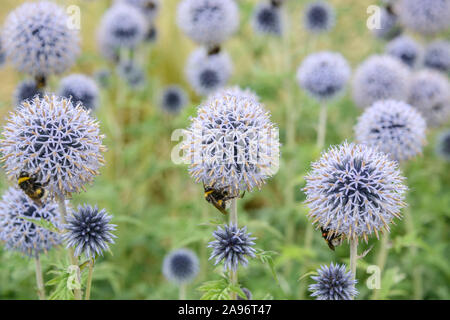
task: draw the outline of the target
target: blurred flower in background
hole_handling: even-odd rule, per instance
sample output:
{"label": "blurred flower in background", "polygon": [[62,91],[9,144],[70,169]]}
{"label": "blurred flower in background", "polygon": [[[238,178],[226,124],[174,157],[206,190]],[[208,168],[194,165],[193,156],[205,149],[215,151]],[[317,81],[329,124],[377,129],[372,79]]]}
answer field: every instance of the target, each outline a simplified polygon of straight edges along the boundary
{"label": "blurred flower in background", "polygon": [[192,250],[184,249],[178,249],[171,252],[164,258],[163,265],[163,274],[168,280],[178,284],[187,283],[193,281],[199,272],[199,261],[197,256]]}

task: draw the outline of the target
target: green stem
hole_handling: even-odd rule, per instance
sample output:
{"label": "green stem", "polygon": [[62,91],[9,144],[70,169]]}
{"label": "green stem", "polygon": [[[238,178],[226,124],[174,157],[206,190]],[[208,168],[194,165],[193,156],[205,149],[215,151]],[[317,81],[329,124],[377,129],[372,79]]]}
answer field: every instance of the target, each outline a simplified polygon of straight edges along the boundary
{"label": "green stem", "polygon": [[183,283],[181,285],[180,283],[179,290],[179,300],[186,300],[186,285],[187,284]]}
{"label": "green stem", "polygon": [[358,240],[356,239],[350,239],[350,270],[352,274],[353,279],[355,280],[356,278],[357,257],[357,250]]}
{"label": "green stem", "polygon": [[319,119],[317,133],[317,147],[320,152],[324,147],[325,143],[326,130],[327,114],[327,107],[325,104],[321,104],[320,109]]}
{"label": "green stem", "polygon": [[45,294],[45,289],[44,284],[42,271],[40,259],[38,255],[36,255],[35,260],[36,277],[37,289],[38,296],[40,300],[44,300],[46,299]]}
{"label": "green stem", "polygon": [[91,287],[92,283],[92,278],[93,274],[94,264],[95,263],[93,259],[91,259],[89,263],[89,268],[87,282],[85,297],[85,300],[90,300]]}
{"label": "green stem", "polygon": [[[421,300],[423,297],[422,269],[419,264],[414,264],[412,273],[413,281],[413,299],[417,300]],[[413,219],[411,212],[409,207],[406,207],[404,211],[405,222],[406,232],[411,235],[415,235],[415,231]],[[414,263],[418,252],[417,248],[414,244],[410,250],[411,258]]]}
{"label": "green stem", "polygon": [[[386,232],[382,237],[380,245],[380,248],[377,256],[376,263],[379,268],[381,276],[387,260],[388,252],[389,233]],[[374,289],[373,295],[372,296],[372,300],[378,300],[381,290],[379,289]]]}
{"label": "green stem", "polygon": [[[229,222],[237,227],[238,227],[237,203],[237,199],[233,198],[231,201],[230,220]],[[232,284],[237,285],[238,283],[238,277],[237,270],[235,271],[230,270],[229,275],[230,273],[230,281]],[[231,300],[236,300],[238,295],[234,292],[232,292],[231,295]]]}

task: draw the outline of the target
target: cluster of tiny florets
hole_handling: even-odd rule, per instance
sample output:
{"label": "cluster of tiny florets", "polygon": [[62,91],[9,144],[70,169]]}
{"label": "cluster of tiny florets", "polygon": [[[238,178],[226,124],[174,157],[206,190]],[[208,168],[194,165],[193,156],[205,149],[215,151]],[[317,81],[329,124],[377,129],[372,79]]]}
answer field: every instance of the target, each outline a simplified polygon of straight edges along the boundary
{"label": "cluster of tiny florets", "polygon": [[71,98],[72,103],[76,105],[80,103],[85,110],[94,110],[98,107],[99,94],[99,90],[97,85],[95,81],[91,78],[87,76],[80,74],[72,74],[62,79],[60,83],[59,94],[61,97]]}
{"label": "cluster of tiny florets", "polygon": [[420,61],[422,54],[423,49],[414,39],[408,36],[401,36],[396,38],[387,44],[386,49],[386,53],[399,59],[406,65],[412,68],[417,66]]}
{"label": "cluster of tiny florets", "polygon": [[236,225],[230,224],[228,225],[220,226],[212,233],[215,240],[209,243],[208,247],[213,248],[213,252],[208,260],[215,259],[215,266],[222,261],[224,262],[224,270],[236,271],[239,264],[245,267],[248,263],[247,257],[254,258],[256,251],[252,246],[256,243],[252,242],[257,238],[251,237],[251,233],[247,233],[247,227],[239,228]]}
{"label": "cluster of tiny florets", "polygon": [[347,83],[351,73],[351,70],[346,60],[341,54],[332,52],[320,52],[309,55],[302,63],[297,72],[297,79],[300,86],[307,91],[310,95],[319,100],[328,100],[333,98],[343,91]]}
{"label": "cluster of tiny florets", "polygon": [[227,87],[220,89],[213,93],[208,96],[206,104],[213,102],[218,99],[219,99],[225,95],[235,96],[239,96],[245,98],[253,100],[257,102],[261,101],[259,97],[255,92],[248,88],[243,89],[238,86],[229,86],[231,87]]}
{"label": "cluster of tiny florets", "polygon": [[433,34],[448,29],[450,26],[450,1],[446,0],[400,0],[398,4],[398,13],[401,23],[407,28],[413,31],[426,35]]}
{"label": "cluster of tiny florets", "polygon": [[278,168],[279,154],[279,147],[278,130],[270,120],[270,114],[266,112],[261,104],[254,100],[244,96],[227,94],[223,94],[199,106],[197,117],[191,119],[192,123],[186,131],[186,138],[183,144],[184,153],[186,160],[190,165],[189,171],[195,182],[218,188],[229,188],[232,195],[244,190],[251,190],[256,187],[260,188],[268,178],[272,176]]}
{"label": "cluster of tiny florets", "polygon": [[322,1],[317,1],[309,4],[306,8],[304,14],[304,25],[307,30],[314,33],[319,33],[328,31],[335,26],[335,13],[333,7],[326,2]]}
{"label": "cluster of tiny florets", "polygon": [[112,216],[107,214],[105,209],[100,210],[96,207],[86,206],[79,206],[78,209],[66,218],[67,222],[65,226],[65,232],[62,236],[67,243],[67,247],[73,247],[75,256],[85,255],[87,259],[95,259],[96,256],[103,255],[103,252],[109,249],[109,244],[113,244],[116,237],[110,232],[115,230],[116,225],[110,223]]}
{"label": "cluster of tiny florets", "polygon": [[0,143],[0,151],[3,155],[2,159],[7,176],[15,181],[21,172],[38,173],[44,183],[48,182],[47,188],[52,195],[68,194],[79,191],[86,184],[92,181],[95,176],[99,174],[98,170],[104,163],[102,154],[105,150],[97,121],[90,117],[89,113],[80,106],[74,106],[69,99],[55,96],[46,96],[41,99],[37,98],[33,100],[23,102],[15,111],[11,112],[3,131]]}
{"label": "cluster of tiny florets", "polygon": [[425,142],[426,132],[426,122],[418,111],[409,105],[403,102],[391,100],[385,100],[377,102],[367,109],[359,119],[355,129],[356,138],[359,143],[363,143],[369,146],[374,147],[387,154],[394,160],[401,161],[407,160],[421,153]]}
{"label": "cluster of tiny florets", "polygon": [[164,89],[161,96],[160,107],[165,111],[172,114],[177,114],[185,107],[188,102],[188,96],[184,89],[177,85],[172,85],[165,88]]}
{"label": "cluster of tiny florets", "polygon": [[405,206],[404,200],[406,188],[396,161],[390,160],[388,156],[371,147],[364,145],[349,144],[345,142],[341,145],[332,147],[322,155],[318,161],[312,164],[312,170],[306,177],[306,186],[304,190],[306,194],[306,203],[310,210],[308,216],[314,224],[329,230],[331,234],[342,235],[349,239],[357,239],[361,237],[367,242],[369,236],[374,234],[379,238],[379,231],[389,232],[389,225],[394,218],[400,218],[400,209]]}
{"label": "cluster of tiny florets", "polygon": [[177,13],[177,24],[186,35],[199,44],[207,46],[214,46],[219,45],[235,32],[239,24],[239,13],[238,8],[234,0],[184,0],[179,3]]}
{"label": "cluster of tiny florets", "polygon": [[4,241],[7,249],[21,252],[26,255],[31,257],[35,257],[44,252],[45,253],[54,246],[61,244],[61,238],[59,234],[39,226],[26,219],[40,220],[44,220],[51,223],[56,228],[60,229],[60,215],[57,204],[52,202],[44,202],[41,206],[32,200],[21,190],[13,187],[9,187],[4,194],[0,202],[0,241]]}
{"label": "cluster of tiny florets", "polygon": [[450,130],[446,130],[446,131],[440,134],[437,141],[436,147],[436,151],[439,156],[448,161],[450,161]]}
{"label": "cluster of tiny florets", "polygon": [[25,100],[33,99],[34,97],[38,96],[42,98],[44,94],[42,90],[38,88],[36,81],[32,79],[26,79],[28,80],[24,80],[18,84],[14,92],[13,97],[15,105],[17,106],[19,105]]}
{"label": "cluster of tiny florets", "polygon": [[260,2],[255,8],[252,15],[252,26],[253,30],[257,33],[264,34],[281,35],[283,32],[285,19],[281,6],[276,6],[271,2]]}
{"label": "cluster of tiny florets", "polygon": [[163,273],[166,278],[170,281],[174,282],[178,284],[188,283],[192,281],[198,274],[199,270],[199,261],[197,255],[193,251],[186,249],[178,249],[171,252],[164,258],[163,265]]}
{"label": "cluster of tiny florets", "polygon": [[364,61],[357,69],[354,76],[352,85],[353,98],[358,107],[366,107],[371,105],[378,100],[391,99],[402,101],[406,99],[408,92],[409,70],[403,63],[392,57],[387,55],[375,55]]}
{"label": "cluster of tiny florets", "polygon": [[424,59],[424,65],[429,68],[446,73],[450,71],[450,42],[443,40],[435,40],[426,47]]}
{"label": "cluster of tiny florets", "polygon": [[450,116],[450,84],[447,78],[438,72],[429,70],[422,70],[413,75],[410,81],[410,90],[408,98],[408,102],[419,111],[426,120],[428,127],[436,127],[447,122]]}
{"label": "cluster of tiny florets", "polygon": [[316,282],[308,287],[312,293],[310,297],[314,297],[318,300],[352,300],[358,293],[355,287],[357,281],[353,279],[351,271],[346,272],[346,266],[344,265],[335,264],[331,263],[330,266],[322,265],[317,271],[318,275],[310,277]]}
{"label": "cluster of tiny florets", "polygon": [[73,65],[79,53],[79,42],[78,31],[73,28],[69,28],[69,18],[64,9],[54,3],[46,1],[38,1],[25,3],[10,13],[6,19],[2,33],[3,46],[7,57],[18,70],[34,76],[45,76],[53,74],[59,74],[65,71]]}

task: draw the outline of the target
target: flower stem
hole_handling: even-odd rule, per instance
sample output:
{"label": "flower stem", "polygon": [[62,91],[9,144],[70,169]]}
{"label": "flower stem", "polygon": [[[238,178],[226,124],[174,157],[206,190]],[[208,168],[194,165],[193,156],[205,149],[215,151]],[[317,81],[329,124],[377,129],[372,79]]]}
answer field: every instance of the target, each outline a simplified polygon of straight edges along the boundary
{"label": "flower stem", "polygon": [[[388,252],[389,233],[386,232],[382,237],[380,247],[376,261],[377,266],[378,266],[380,271],[380,275],[381,275],[384,269],[387,260]],[[379,299],[380,289],[375,289],[372,296],[372,300],[377,300]]]}
{"label": "flower stem", "polygon": [[350,240],[350,270],[352,274],[353,280],[357,279],[356,278],[357,257],[357,250],[358,240],[354,238],[353,238],[351,239]]}
{"label": "flower stem", "polygon": [[320,107],[319,119],[317,133],[317,147],[320,152],[324,147],[325,143],[326,130],[327,116],[327,107],[326,105],[322,103]]}
{"label": "flower stem", "polygon": [[[67,210],[66,208],[65,199],[64,195],[57,196],[57,200],[61,217],[62,223],[64,226],[66,223]],[[75,257],[74,252],[72,248],[68,248],[68,253],[70,261],[71,264],[77,266],[78,268],[77,275],[78,281],[81,285],[81,276],[78,263],[78,259]],[[82,296],[81,289],[74,289],[74,296],[75,300],[82,300]]]}
{"label": "flower stem", "polygon": [[[233,198],[231,201],[230,219],[230,223],[238,227],[237,203],[237,198]],[[237,269],[236,271],[230,270],[230,281],[233,285],[237,285],[238,283],[238,278]],[[236,300],[238,295],[234,292],[232,292],[231,295],[231,300]]]}
{"label": "flower stem", "polygon": [[186,285],[187,284],[183,283],[181,285],[180,283],[179,290],[179,300],[186,300]]}
{"label": "flower stem", "polygon": [[94,261],[92,258],[89,263],[89,268],[87,281],[85,297],[85,300],[90,300],[90,297],[92,280],[94,265]]}
{"label": "flower stem", "polygon": [[42,271],[41,264],[40,260],[39,255],[36,255],[35,260],[36,277],[37,289],[38,296],[40,300],[44,300],[46,299],[45,294],[45,289],[44,284]]}

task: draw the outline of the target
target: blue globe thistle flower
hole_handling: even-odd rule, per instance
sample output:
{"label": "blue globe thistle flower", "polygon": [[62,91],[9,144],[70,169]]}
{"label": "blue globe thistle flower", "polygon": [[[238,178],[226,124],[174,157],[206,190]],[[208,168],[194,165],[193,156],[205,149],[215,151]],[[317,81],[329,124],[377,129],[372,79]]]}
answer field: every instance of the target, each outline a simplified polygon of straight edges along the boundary
{"label": "blue globe thistle flower", "polygon": [[107,88],[110,86],[111,78],[111,71],[110,71],[107,69],[100,69],[94,73],[94,78],[98,84],[101,88]]}
{"label": "blue globe thistle flower", "polygon": [[143,41],[148,25],[142,13],[134,7],[130,5],[119,3],[121,4],[116,4],[109,8],[104,14],[101,20],[99,30],[99,38],[104,38],[100,40],[102,41],[104,50],[108,48],[134,48]]}
{"label": "blue globe thistle flower", "polygon": [[36,257],[43,253],[45,253],[53,247],[61,243],[61,238],[59,234],[43,228],[25,219],[34,219],[39,220],[43,219],[53,224],[56,228],[60,229],[60,215],[57,204],[52,202],[43,202],[42,206],[37,204],[19,189],[11,187],[4,192],[0,204],[0,240],[5,242],[6,249],[11,250],[18,251],[30,257]]}
{"label": "blue globe thistle flower", "polygon": [[412,158],[421,152],[425,143],[426,133],[426,122],[419,112],[411,106],[403,102],[392,100],[383,100],[375,103],[370,107],[361,115],[355,128],[356,139],[359,142],[375,148],[389,155],[393,160],[404,161]]}
{"label": "blue globe thistle flower", "polygon": [[378,38],[389,40],[394,38],[398,36],[402,31],[398,23],[398,18],[396,14],[392,10],[390,6],[381,8],[380,15],[380,28],[372,29],[373,34]]}
{"label": "blue globe thistle flower", "polygon": [[308,4],[305,10],[303,19],[305,28],[309,31],[315,33],[319,33],[326,32],[330,30],[334,27],[335,23],[335,14],[334,9],[331,5],[326,2],[322,1],[316,1]]}
{"label": "blue globe thistle flower", "polygon": [[439,135],[436,146],[436,151],[439,156],[448,161],[450,161],[450,130],[445,131]]}
{"label": "blue globe thistle flower", "polygon": [[357,106],[362,107],[366,107],[371,105],[378,100],[391,99],[402,101],[406,99],[408,93],[409,69],[402,63],[393,57],[386,55],[373,55],[363,62],[357,69],[353,78],[352,87],[353,95],[353,99]]}
{"label": "blue globe thistle flower", "polygon": [[410,81],[410,89],[408,98],[408,102],[420,112],[425,119],[428,127],[437,127],[448,122],[450,115],[450,84],[447,78],[438,72],[430,70],[424,70],[414,73]]}
{"label": "blue globe thistle flower", "polygon": [[185,132],[185,138],[182,146],[186,162],[190,164],[189,172],[196,183],[200,183],[217,188],[226,188],[230,190],[230,194],[235,194],[245,190],[251,191],[254,187],[259,189],[278,169],[279,155],[279,143],[278,130],[270,120],[270,113],[265,111],[264,106],[250,97],[231,94],[225,92],[222,96],[216,95],[214,99],[209,99],[198,107],[198,115],[191,120],[191,125]]}
{"label": "blue globe thistle flower", "polygon": [[156,17],[159,12],[160,6],[160,1],[158,0],[116,0],[116,3],[124,3],[132,6],[140,10],[142,12],[145,17],[148,23],[153,23]]}
{"label": "blue globe thistle flower", "polygon": [[429,68],[446,73],[450,72],[450,42],[443,40],[435,40],[428,45],[425,52],[424,65]]}
{"label": "blue globe thistle flower", "polygon": [[248,261],[247,257],[256,258],[255,254],[256,250],[252,247],[255,243],[252,241],[257,238],[251,237],[251,233],[247,233],[247,227],[239,228],[236,225],[230,224],[228,225],[220,226],[212,233],[215,240],[209,243],[208,247],[213,249],[209,260],[215,259],[214,265],[216,265],[222,261],[224,262],[224,270],[230,270],[235,272],[240,264],[246,268]]}
{"label": "blue globe thistle flower", "polygon": [[137,65],[133,60],[127,60],[121,62],[117,67],[117,71],[119,75],[131,88],[136,89],[140,89],[144,88],[147,82],[147,78],[145,73],[141,66]]}
{"label": "blue globe thistle flower", "polygon": [[208,55],[206,48],[199,48],[192,53],[188,59],[185,72],[188,81],[198,95],[207,95],[224,86],[227,82],[231,75],[233,67],[232,62],[229,56],[226,52],[221,52],[216,54]]}
{"label": "blue globe thistle flower", "polygon": [[400,218],[400,209],[405,206],[404,200],[406,188],[404,182],[405,178],[401,176],[397,162],[392,160],[386,155],[369,146],[344,143],[341,145],[332,147],[322,155],[318,161],[312,164],[312,170],[306,177],[306,186],[304,190],[306,194],[306,203],[310,210],[308,216],[313,223],[330,231],[331,235],[342,235],[347,238],[356,240],[361,237],[367,242],[369,236],[374,233],[379,238],[378,231],[389,232],[389,225],[394,218]]}
{"label": "blue globe thistle flower", "polygon": [[401,23],[407,28],[415,32],[426,35],[431,35],[450,28],[450,2],[447,0],[400,0],[398,4],[398,13]]}
{"label": "blue globe thistle flower", "polygon": [[255,8],[252,15],[252,26],[253,30],[257,33],[263,34],[282,35],[284,28],[285,17],[281,8],[280,5],[274,5],[273,1],[269,2],[260,2]]}
{"label": "blue globe thistle flower", "polygon": [[68,22],[69,18],[64,9],[58,5],[54,3],[46,1],[40,1],[36,2],[26,2],[11,12],[6,18],[2,32],[2,39],[5,52],[7,57],[12,64],[20,71],[36,77],[45,77],[52,74],[58,74],[62,73],[71,67],[74,63],[80,51],[79,46],[79,38],[78,31],[69,27]]}
{"label": "blue globe thistle flower", "polygon": [[81,74],[72,74],[62,79],[60,83],[59,95],[63,97],[70,98],[74,104],[81,104],[85,110],[94,110],[98,107],[99,94],[99,90],[97,85],[95,81],[91,78],[85,75]]}
{"label": "blue globe thistle flower", "polygon": [[21,105],[22,101],[32,99],[36,96],[38,96],[42,98],[44,94],[42,90],[38,88],[36,81],[32,79],[28,79],[19,83],[16,88],[13,95],[13,99],[16,106]]}
{"label": "blue globe thistle flower", "polygon": [[17,177],[24,171],[31,174],[39,172],[43,183],[48,181],[47,189],[51,195],[69,195],[74,192],[78,192],[85,184],[90,183],[97,174],[99,169],[104,163],[102,152],[106,151],[102,143],[103,136],[100,134],[98,122],[90,117],[89,113],[80,106],[74,106],[70,100],[55,96],[45,96],[41,98],[23,102],[15,111],[11,112],[6,124],[3,129],[2,138],[0,142],[0,151],[7,176],[12,180],[16,181]]}
{"label": "blue globe thistle flower", "polygon": [[260,102],[260,99],[258,95],[250,89],[249,88],[243,89],[238,86],[229,86],[231,87],[227,87],[220,89],[213,93],[208,96],[207,99],[206,104],[213,103],[218,99],[220,99],[225,95],[238,96],[249,99],[253,100],[256,102]]}
{"label": "blue globe thistle flower", "polygon": [[72,215],[66,216],[67,224],[63,226],[67,231],[63,234],[63,238],[67,243],[67,248],[72,247],[74,248],[74,256],[85,255],[87,259],[95,259],[96,256],[103,255],[104,250],[109,250],[109,244],[113,244],[116,237],[110,232],[116,230],[116,225],[110,223],[112,216],[108,215],[105,209],[99,210],[97,206],[93,207],[88,205],[78,206],[77,210],[72,212]]}
{"label": "blue globe thistle flower", "polygon": [[177,17],[177,23],[181,30],[196,43],[210,47],[214,47],[219,45],[229,38],[237,29],[239,25],[239,13],[238,8],[234,0],[183,0],[178,4]]}
{"label": "blue globe thistle flower", "polygon": [[252,300],[252,294],[250,290],[246,288],[241,288],[241,289],[244,293],[245,294],[245,298],[244,298],[239,295],[237,295],[237,300]]}
{"label": "blue globe thistle flower", "polygon": [[346,266],[344,265],[335,264],[331,263],[330,266],[324,265],[317,269],[318,275],[310,278],[317,282],[309,286],[309,290],[312,292],[311,297],[316,297],[316,300],[351,300],[359,294],[355,287],[357,280],[353,280],[351,271],[346,272]]}
{"label": "blue globe thistle flower", "polygon": [[164,258],[163,265],[163,274],[168,280],[178,284],[188,283],[192,281],[198,275],[199,269],[199,261],[197,255],[193,251],[186,249],[178,249],[171,252]]}
{"label": "blue globe thistle flower", "polygon": [[418,43],[412,38],[408,36],[401,36],[396,38],[387,44],[386,49],[386,53],[401,60],[404,64],[412,68],[416,67],[420,60],[422,55],[423,49],[419,43]]}
{"label": "blue globe thistle flower", "polygon": [[188,102],[188,97],[184,89],[177,85],[172,85],[165,88],[162,93],[161,98],[160,105],[163,110],[169,113],[173,114],[177,114],[185,107]]}
{"label": "blue globe thistle flower", "polygon": [[333,98],[342,93],[350,77],[351,70],[345,58],[340,53],[328,52],[325,51],[312,54],[306,57],[297,71],[297,78],[299,85],[313,97],[319,100],[328,100]]}

